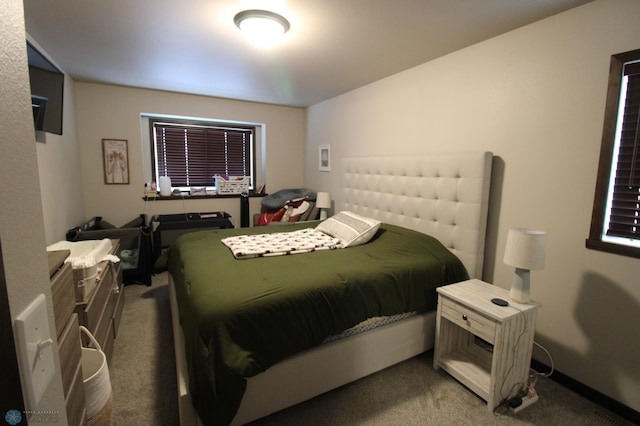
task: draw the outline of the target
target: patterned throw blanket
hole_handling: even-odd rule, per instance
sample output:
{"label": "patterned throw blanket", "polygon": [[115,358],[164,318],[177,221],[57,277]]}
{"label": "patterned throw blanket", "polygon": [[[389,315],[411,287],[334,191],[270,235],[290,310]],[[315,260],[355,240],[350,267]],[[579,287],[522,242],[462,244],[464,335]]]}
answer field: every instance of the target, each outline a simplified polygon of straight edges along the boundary
{"label": "patterned throw blanket", "polygon": [[306,253],[318,250],[322,250],[342,248],[341,239],[333,237],[313,228],[308,228],[296,231],[264,234],[233,236],[221,240],[232,252],[236,259],[243,259],[259,257]]}

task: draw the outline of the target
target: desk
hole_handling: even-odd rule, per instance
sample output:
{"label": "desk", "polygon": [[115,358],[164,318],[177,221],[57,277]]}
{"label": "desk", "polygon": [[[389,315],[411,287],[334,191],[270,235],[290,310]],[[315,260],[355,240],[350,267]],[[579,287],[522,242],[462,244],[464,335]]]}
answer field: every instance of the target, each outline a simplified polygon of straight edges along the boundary
{"label": "desk", "polygon": [[157,215],[152,218],[152,223],[154,247],[154,255],[156,260],[161,255],[163,250],[170,246],[177,238],[183,234],[207,228],[217,228],[221,229],[234,227],[230,220],[231,216],[227,213],[223,212],[192,213],[161,215]]}

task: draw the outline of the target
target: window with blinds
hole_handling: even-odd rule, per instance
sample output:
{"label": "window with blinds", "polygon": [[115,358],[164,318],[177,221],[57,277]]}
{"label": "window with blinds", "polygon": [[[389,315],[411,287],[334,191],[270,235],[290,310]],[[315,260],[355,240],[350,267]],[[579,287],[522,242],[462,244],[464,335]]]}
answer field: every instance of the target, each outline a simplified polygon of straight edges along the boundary
{"label": "window with blinds", "polygon": [[621,109],[618,139],[617,158],[614,158],[615,174],[611,188],[609,218],[606,235],[615,236],[640,240],[640,128],[639,124],[640,116],[640,63],[624,64],[623,72],[620,108]]}
{"label": "window with blinds", "polygon": [[251,188],[254,181],[253,152],[254,128],[247,128],[238,126],[180,123],[168,121],[152,120],[150,124],[152,133],[154,175],[157,179],[161,176],[169,176],[173,187],[179,187],[187,189],[191,187],[214,187],[214,175],[229,176],[251,176]]}
{"label": "window with blinds", "polygon": [[612,56],[602,143],[590,233],[586,243],[588,248],[636,257],[640,257],[640,49]]}

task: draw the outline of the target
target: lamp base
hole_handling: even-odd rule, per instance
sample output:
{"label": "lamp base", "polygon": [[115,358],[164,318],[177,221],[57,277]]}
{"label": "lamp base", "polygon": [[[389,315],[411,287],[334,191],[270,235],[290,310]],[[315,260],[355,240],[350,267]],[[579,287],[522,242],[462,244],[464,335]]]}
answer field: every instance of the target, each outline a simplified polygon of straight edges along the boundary
{"label": "lamp base", "polygon": [[322,220],[327,219],[328,216],[327,209],[323,208],[320,209],[320,214],[319,219]]}
{"label": "lamp base", "polygon": [[515,271],[513,282],[510,292],[510,299],[518,303],[526,304],[530,302],[530,270],[516,268]]}

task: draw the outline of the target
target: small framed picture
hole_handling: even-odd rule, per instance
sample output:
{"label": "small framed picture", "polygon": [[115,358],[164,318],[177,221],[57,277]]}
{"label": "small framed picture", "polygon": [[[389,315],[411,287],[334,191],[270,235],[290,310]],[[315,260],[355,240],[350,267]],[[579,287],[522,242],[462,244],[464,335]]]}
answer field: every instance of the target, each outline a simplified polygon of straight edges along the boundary
{"label": "small framed picture", "polygon": [[128,140],[106,139],[102,139],[103,149],[104,180],[105,184],[129,184],[128,150]]}
{"label": "small framed picture", "polygon": [[331,171],[331,158],[330,151],[331,145],[319,145],[319,171]]}

